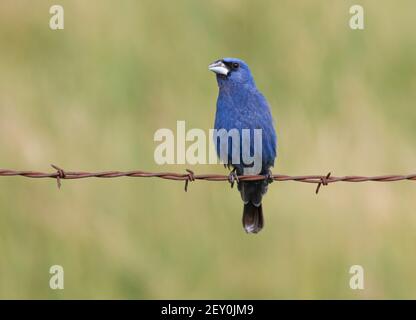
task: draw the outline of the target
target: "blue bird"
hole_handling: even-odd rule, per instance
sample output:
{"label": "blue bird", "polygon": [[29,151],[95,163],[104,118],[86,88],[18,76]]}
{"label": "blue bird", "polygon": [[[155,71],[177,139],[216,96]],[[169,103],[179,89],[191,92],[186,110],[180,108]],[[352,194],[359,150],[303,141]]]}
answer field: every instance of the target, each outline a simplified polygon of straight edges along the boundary
{"label": "blue bird", "polygon": [[[246,233],[257,233],[263,228],[264,224],[262,205],[262,197],[267,191],[268,185],[272,180],[270,168],[274,166],[276,156],[277,140],[273,119],[267,101],[256,86],[248,65],[242,60],[234,58],[225,58],[211,63],[208,68],[216,74],[219,90],[214,129],[219,130],[224,129],[228,132],[234,129],[238,130],[240,140],[233,149],[234,142],[231,137],[227,135],[227,153],[224,160],[220,149],[222,142],[219,135],[214,136],[217,153],[226,166],[234,168],[229,177],[237,180],[238,186],[244,205],[242,222]],[[250,155],[257,159],[261,159],[260,171],[255,173],[265,175],[267,179],[259,181],[238,181],[238,175],[243,175],[247,168],[252,167],[254,163],[249,164],[244,161],[243,152],[244,145],[249,145]],[[261,129],[261,152],[255,148],[254,129]],[[249,136],[242,133],[244,129],[249,129]]]}

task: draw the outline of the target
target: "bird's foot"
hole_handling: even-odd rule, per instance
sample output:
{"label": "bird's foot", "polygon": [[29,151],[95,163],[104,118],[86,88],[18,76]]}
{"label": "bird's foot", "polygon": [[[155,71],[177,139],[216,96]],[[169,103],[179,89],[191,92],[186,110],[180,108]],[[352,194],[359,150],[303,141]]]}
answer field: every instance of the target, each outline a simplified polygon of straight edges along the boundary
{"label": "bird's foot", "polygon": [[228,177],[228,180],[231,186],[232,189],[234,187],[234,183],[237,182],[238,184],[239,180],[238,176],[236,172],[236,168],[234,168],[230,173]]}
{"label": "bird's foot", "polygon": [[274,182],[273,174],[272,174],[271,170],[268,170],[267,174],[265,174],[265,179],[267,182],[269,184],[273,182]]}

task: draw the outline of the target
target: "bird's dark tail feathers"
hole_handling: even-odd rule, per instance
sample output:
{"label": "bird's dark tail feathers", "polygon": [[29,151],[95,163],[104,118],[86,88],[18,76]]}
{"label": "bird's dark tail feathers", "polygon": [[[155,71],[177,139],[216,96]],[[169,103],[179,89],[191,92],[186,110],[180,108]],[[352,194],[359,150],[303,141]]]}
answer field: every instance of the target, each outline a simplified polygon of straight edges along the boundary
{"label": "bird's dark tail feathers", "polygon": [[253,204],[250,201],[246,204],[244,204],[243,216],[242,220],[244,229],[248,233],[258,233],[263,228],[264,224],[263,213],[262,209],[262,205],[261,203],[258,207]]}

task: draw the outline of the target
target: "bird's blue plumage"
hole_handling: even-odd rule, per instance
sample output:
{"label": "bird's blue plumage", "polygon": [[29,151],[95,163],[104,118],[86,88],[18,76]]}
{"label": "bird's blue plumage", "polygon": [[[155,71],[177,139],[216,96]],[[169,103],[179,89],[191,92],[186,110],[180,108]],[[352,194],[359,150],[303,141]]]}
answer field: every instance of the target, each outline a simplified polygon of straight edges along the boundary
{"label": "bird's blue plumage", "polygon": [[[250,129],[250,155],[255,151],[253,135],[254,129],[262,129],[262,137],[261,168],[260,174],[267,174],[274,163],[276,157],[277,139],[273,120],[268,103],[265,98],[257,88],[254,80],[248,66],[244,61],[234,58],[225,58],[216,62],[222,64],[229,72],[224,72],[222,68],[220,73],[216,72],[219,91],[215,121],[215,130],[225,129],[228,131],[232,129],[238,129],[242,140],[242,129]],[[261,210],[261,201],[262,197],[267,190],[268,180],[263,181],[239,183],[239,188],[243,201],[247,204],[253,205]],[[228,154],[228,163],[234,167],[239,175],[243,174],[245,165],[241,158],[241,146],[249,141],[240,140],[240,150],[233,150],[231,143],[229,143]],[[233,152],[239,153],[240,164],[233,162]],[[217,152],[220,156],[220,146],[217,139]],[[261,221],[260,230],[263,222]]]}
{"label": "bird's blue plumage", "polygon": [[[217,106],[214,129],[238,129],[241,136],[242,129],[250,129],[250,150],[252,155],[254,151],[254,140],[252,135],[253,129],[262,129],[262,169],[261,173],[266,173],[273,164],[276,157],[276,149],[277,139],[271,114],[267,101],[257,88],[247,64],[238,59],[232,58],[226,58],[222,61],[235,62],[239,64],[239,68],[235,71],[231,71],[228,76],[221,75],[217,75],[217,79],[219,87],[219,93],[217,101]],[[230,142],[228,155],[229,159],[229,163],[236,167],[238,171],[242,172],[243,164],[232,164],[232,150]],[[217,151],[219,155],[219,144],[217,144]],[[241,147],[239,151],[241,155]]]}

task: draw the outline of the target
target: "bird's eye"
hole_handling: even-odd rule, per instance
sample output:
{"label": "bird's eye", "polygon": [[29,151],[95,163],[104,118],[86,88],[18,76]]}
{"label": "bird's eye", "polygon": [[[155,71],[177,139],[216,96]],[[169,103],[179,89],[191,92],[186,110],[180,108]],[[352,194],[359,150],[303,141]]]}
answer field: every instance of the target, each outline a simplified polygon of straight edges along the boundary
{"label": "bird's eye", "polygon": [[232,64],[233,69],[238,69],[239,67],[239,63],[236,63],[236,62]]}

